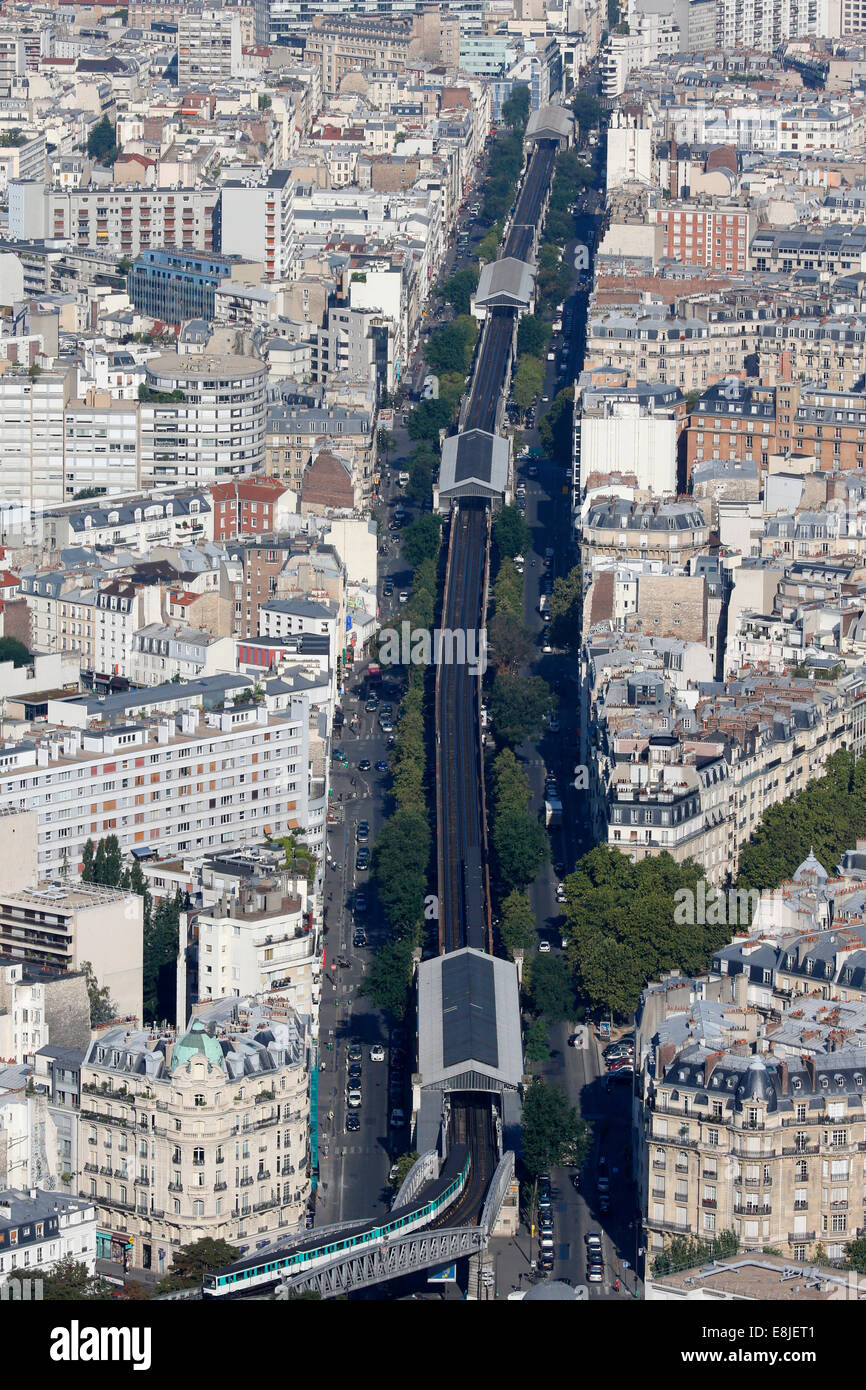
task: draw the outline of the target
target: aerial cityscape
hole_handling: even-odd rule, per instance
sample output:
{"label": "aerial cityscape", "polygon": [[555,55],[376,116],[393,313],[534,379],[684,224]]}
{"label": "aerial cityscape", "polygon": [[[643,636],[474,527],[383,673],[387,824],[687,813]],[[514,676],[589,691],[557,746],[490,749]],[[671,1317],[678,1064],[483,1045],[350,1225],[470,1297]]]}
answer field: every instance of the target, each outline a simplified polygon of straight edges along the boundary
{"label": "aerial cityscape", "polygon": [[[124,0],[0,2],[0,1303],[88,1303],[87,1319],[45,1309],[53,1361],[122,1360],[153,1370],[151,1343],[193,1303],[292,1302],[581,1302],[642,1330],[639,1304],[675,1305],[685,1360],[811,1361],[816,1305],[866,1297],[866,597],[866,0]],[[733,1304],[796,1303],[791,1324]],[[736,1348],[705,1353],[729,1309]]]}

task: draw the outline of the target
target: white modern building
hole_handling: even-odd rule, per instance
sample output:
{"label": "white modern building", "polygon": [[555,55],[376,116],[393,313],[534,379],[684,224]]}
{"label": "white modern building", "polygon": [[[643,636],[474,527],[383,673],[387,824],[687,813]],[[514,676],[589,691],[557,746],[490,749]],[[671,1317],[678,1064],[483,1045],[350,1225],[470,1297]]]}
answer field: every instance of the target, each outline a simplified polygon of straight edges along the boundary
{"label": "white modern building", "polygon": [[264,265],[267,280],[291,279],[294,274],[296,247],[294,215],[294,183],[289,170],[279,169],[271,172],[264,183],[256,183],[227,180],[222,187],[221,212],[221,248],[224,254],[235,254]]}
{"label": "white modern building", "polygon": [[266,428],[266,366],[257,359],[231,355],[183,356],[168,354],[148,361],[146,384],[152,396],[141,404],[141,473],[143,485],[200,484],[264,468]]}

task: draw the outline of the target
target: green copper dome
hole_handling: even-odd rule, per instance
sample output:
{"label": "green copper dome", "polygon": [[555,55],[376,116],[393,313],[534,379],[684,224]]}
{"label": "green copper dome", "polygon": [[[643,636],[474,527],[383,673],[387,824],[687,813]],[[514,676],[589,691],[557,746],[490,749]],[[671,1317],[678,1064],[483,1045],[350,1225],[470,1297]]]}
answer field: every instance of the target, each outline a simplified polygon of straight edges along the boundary
{"label": "green copper dome", "polygon": [[177,1067],[184,1065],[197,1055],[204,1056],[207,1061],[224,1069],[224,1059],[222,1049],[218,1041],[210,1035],[204,1025],[198,1020],[194,1020],[188,1031],[178,1041],[173,1050],[171,1066],[172,1073]]}

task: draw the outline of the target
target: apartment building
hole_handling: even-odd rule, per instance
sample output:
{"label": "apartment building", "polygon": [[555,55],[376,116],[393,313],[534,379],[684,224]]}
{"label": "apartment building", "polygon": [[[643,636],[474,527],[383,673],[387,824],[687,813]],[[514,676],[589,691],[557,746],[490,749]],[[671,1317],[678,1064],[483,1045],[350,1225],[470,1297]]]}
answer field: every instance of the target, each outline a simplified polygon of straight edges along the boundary
{"label": "apartment building", "polygon": [[57,240],[70,242],[75,249],[106,251],[133,258],[149,247],[174,247],[184,252],[219,250],[214,233],[215,214],[221,191],[216,187],[193,189],[140,187],[47,189],[42,181],[11,181],[9,185],[9,236],[27,241]]}
{"label": "apartment building", "polygon": [[155,544],[175,545],[213,538],[212,504],[207,488],[197,492],[150,493],[146,496],[129,496],[106,504],[99,499],[91,499],[44,513],[40,520],[43,544],[52,551],[78,545],[118,547],[146,553]]}
{"label": "apartment building", "polygon": [[264,265],[266,278],[273,281],[293,278],[297,253],[294,211],[295,184],[290,171],[286,169],[272,170],[264,183],[241,182],[227,179],[222,186],[221,205],[221,247],[223,251]]}
{"label": "apartment building", "polygon": [[704,387],[729,375],[744,371],[746,358],[757,350],[760,319],[745,319],[733,326],[721,312],[717,319],[709,320],[654,311],[618,309],[589,317],[587,328],[586,370],[606,366],[622,369],[629,378],[680,386],[684,393],[699,387]]}
{"label": "apartment building", "polygon": [[598,499],[588,498],[582,527],[581,546],[585,565],[589,568],[594,555],[615,555],[621,558],[663,559],[673,564],[685,562],[709,541],[709,527],[702,513],[693,505],[683,502],[646,503],[613,496]]}
{"label": "apartment building", "polygon": [[210,88],[223,84],[240,73],[242,69],[241,23],[237,9],[193,6],[182,10],[179,16],[177,33],[178,81],[181,88]]}
{"label": "apartment building", "polygon": [[[50,875],[80,867],[84,841],[115,833],[123,851],[153,845],[170,854],[308,829],[314,820],[321,835],[323,806],[308,799],[310,712],[302,696],[287,711],[270,714],[264,707],[248,705],[202,711],[196,700],[214,703],[222,692],[252,687],[250,679],[226,676],[146,691],[73,705],[63,701],[50,702],[58,717],[94,719],[103,711],[127,712],[124,724],[48,730],[44,737],[6,744],[0,752],[0,807],[33,808],[38,814],[39,874]],[[148,719],[135,719],[132,712],[145,707],[158,712],[177,707],[179,714]]]}
{"label": "apartment building", "polygon": [[794,453],[813,458],[822,471],[863,469],[866,443],[866,395],[861,391],[845,391],[809,382],[787,380],[768,388],[748,381],[710,387],[696,404],[686,429],[686,470],[690,478],[695,464],[708,458],[754,463],[764,472],[773,453]]}
{"label": "apartment building", "polygon": [[744,1249],[780,1248],[799,1262],[813,1257],[820,1243],[831,1260],[844,1258],[845,1244],[861,1230],[866,1196],[864,1087],[866,1083],[866,1047],[842,1047],[826,1056],[777,1059],[770,1053],[754,1056],[747,1041],[715,1051],[697,1041],[679,1051],[673,1042],[657,1044],[655,1080],[648,1083],[638,1112],[641,1159],[640,1186],[650,1249],[661,1249],[673,1234],[707,1239],[720,1230],[733,1229]]}
{"label": "apartment building", "polygon": [[420,46],[416,40],[413,48],[411,21],[393,18],[351,18],[343,16],[315,15],[305,38],[304,61],[319,68],[321,75],[322,92],[325,97],[338,95],[342,78],[351,70],[379,70],[392,73],[404,73],[412,52]]}
{"label": "apartment building", "polygon": [[9,1286],[9,1280],[50,1271],[69,1258],[85,1266],[89,1275],[95,1272],[97,1212],[95,1205],[86,1199],[74,1198],[51,1189],[7,1189],[0,1191],[0,1279],[4,1288]]}
{"label": "apartment building", "polygon": [[301,493],[305,471],[313,456],[323,448],[328,448],[350,461],[353,476],[367,493],[371,489],[375,458],[375,441],[374,418],[372,410],[340,405],[327,405],[323,398],[320,404],[305,402],[270,405],[267,412],[266,461],[266,474],[280,479],[294,491]]}
{"label": "apartment building", "polygon": [[141,404],[141,474],[144,485],[189,484],[197,486],[226,475],[258,471],[265,463],[266,366],[257,359],[231,355],[180,356],[168,354],[148,360],[146,384],[152,396]]}
{"label": "apartment building", "polygon": [[677,492],[677,440],[685,409],[685,398],[676,386],[658,386],[644,382],[629,383],[610,374],[611,384],[594,381],[592,373],[584,373],[578,383],[578,396],[574,422],[573,461],[573,498],[576,506],[592,480],[618,472],[634,475],[636,485],[660,497]]}
{"label": "apartment building", "polygon": [[65,412],[74,392],[75,374],[72,370],[37,371],[9,365],[0,377],[0,455],[4,461],[0,473],[0,503],[22,502],[37,510],[65,501],[64,455]]}
{"label": "apartment building", "polygon": [[162,322],[177,326],[189,319],[213,320],[215,310],[215,296],[221,281],[229,279],[238,263],[235,258],[219,254],[199,255],[164,248],[144,250],[135,260],[128,277],[128,292],[134,306],[141,313]]}
{"label": "apartment building", "polygon": [[653,220],[663,231],[663,254],[680,264],[706,267],[718,270],[745,271],[749,264],[749,247],[754,214],[746,207],[721,202],[717,205],[685,202],[672,203],[666,202],[653,210]]}
{"label": "apartment building", "polygon": [[278,479],[262,476],[225,483],[214,483],[209,490],[213,514],[213,537],[216,542],[270,534],[285,529],[286,517],[294,512],[296,496]]}
{"label": "apartment building", "polygon": [[786,380],[809,382],[817,381],[838,392],[860,392],[863,388],[866,365],[866,316],[858,314],[849,316],[833,316],[798,320],[784,319],[774,324],[764,323],[758,330],[755,348],[758,360],[758,374],[761,379],[771,384]]}
{"label": "apartment building", "polygon": [[197,999],[207,1001],[228,994],[242,995],[267,993],[289,1004],[302,1018],[313,1020],[317,1010],[321,972],[321,946],[318,932],[313,929],[312,897],[305,881],[278,871],[267,879],[257,875],[252,881],[239,883],[235,892],[195,914],[194,925],[197,948]]}
{"label": "apartment building", "polygon": [[309,1191],[309,1042],[300,1020],[289,1007],[264,1007],[236,998],[211,1005],[191,1020],[186,1032],[149,1033],[121,1027],[104,1030],[91,1045],[82,1067],[80,1193],[97,1207],[97,1256],[163,1274],[169,1271],[173,1250],[205,1237],[241,1245],[302,1230]]}
{"label": "apartment building", "polygon": [[139,408],[137,402],[114,399],[108,392],[91,390],[84,400],[69,400],[64,412],[64,500],[73,498],[78,492],[93,488],[104,489],[106,493],[133,492],[140,486],[140,467]]}
{"label": "apartment building", "polygon": [[[41,963],[79,973],[89,961],[100,987],[107,988],[119,1017],[142,1019],[142,978],[143,924],[142,899],[137,895],[86,883],[43,881],[34,886],[0,894],[0,964],[4,957],[32,965]],[[50,875],[77,871],[76,857],[65,853],[47,869]],[[31,1034],[39,1025],[30,1024]],[[55,806],[61,794],[55,792]],[[40,1046],[49,1039],[40,1037]]]}
{"label": "apartment building", "polygon": [[170,681],[187,681],[234,671],[236,663],[234,641],[228,636],[222,637],[186,626],[174,626],[156,621],[134,631],[130,657],[124,671],[134,685],[158,686]]}

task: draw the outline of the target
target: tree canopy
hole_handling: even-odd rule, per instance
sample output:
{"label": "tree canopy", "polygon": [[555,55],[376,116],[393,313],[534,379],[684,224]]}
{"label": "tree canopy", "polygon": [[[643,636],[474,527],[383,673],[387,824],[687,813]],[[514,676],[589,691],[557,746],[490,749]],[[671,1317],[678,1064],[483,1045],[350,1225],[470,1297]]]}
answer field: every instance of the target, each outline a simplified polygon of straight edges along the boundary
{"label": "tree canopy", "polygon": [[444,299],[453,306],[457,315],[469,315],[471,311],[471,298],[477,286],[479,276],[477,266],[471,265],[463,269],[455,272],[442,286],[441,292]]}
{"label": "tree canopy", "polygon": [[549,605],[551,620],[551,639],[557,647],[579,648],[582,635],[582,621],[583,591],[581,566],[578,564],[571,569],[567,575],[555,578]]}
{"label": "tree canopy", "polygon": [[554,710],[554,702],[548,685],[540,676],[526,677],[509,672],[500,671],[495,676],[491,693],[490,706],[494,732],[500,742],[514,746],[537,737],[542,733],[544,717]]}
{"label": "tree canopy", "polygon": [[533,634],[523,624],[519,619],[507,611],[496,612],[488,624],[489,660],[498,670],[502,669],[516,672],[530,661],[534,654],[535,647]]}
{"label": "tree canopy", "polygon": [[549,840],[543,827],[529,809],[530,789],[526,772],[510,749],[503,749],[493,761],[491,778],[492,840],[499,885],[502,892],[507,895],[514,889],[523,890],[534,878],[549,856]]}
{"label": "tree canopy", "polygon": [[573,425],[574,387],[570,386],[558,391],[549,408],[539,420],[539,434],[546,451],[551,458],[567,467],[571,464],[573,444]]}
{"label": "tree canopy", "polygon": [[112,165],[120,153],[120,148],[117,144],[115,128],[111,123],[107,116],[103,116],[90,132],[86,144],[87,153],[91,158],[104,165]]}
{"label": "tree canopy", "polygon": [[811,781],[795,796],[778,803],[767,811],[741,852],[737,887],[743,889],[770,890],[787,880],[812,849],[819,860],[831,873],[846,848],[850,848],[859,837],[866,835],[866,757],[857,758],[849,750],[841,750],[827,760],[823,775]]}
{"label": "tree canopy", "polygon": [[47,1302],[90,1301],[101,1301],[109,1299],[114,1291],[114,1285],[100,1276],[89,1274],[85,1263],[77,1262],[72,1254],[61,1257],[50,1269],[43,1270],[37,1267],[13,1272],[13,1278],[17,1276],[39,1279],[43,1282],[42,1299]]}
{"label": "tree canopy", "polygon": [[528,85],[524,83],[518,83],[513,86],[509,97],[502,105],[502,119],[508,125],[521,130],[525,129],[528,120],[530,109],[530,91]]}
{"label": "tree canopy", "polygon": [[591,1139],[591,1126],[581,1118],[561,1087],[536,1077],[530,1084],[525,1094],[522,1115],[522,1163],[531,1176],[535,1177],[565,1162],[578,1166],[583,1162],[589,1150]]}
{"label": "tree canopy", "polygon": [[12,661],[16,668],[29,663],[32,659],[32,655],[23,642],[11,636],[2,636],[0,640],[0,663]]}
{"label": "tree canopy", "polygon": [[205,1237],[186,1246],[179,1247],[173,1254],[171,1269],[157,1286],[157,1293],[167,1293],[200,1286],[206,1273],[233,1262],[240,1257],[240,1251],[224,1240]]}
{"label": "tree canopy", "polygon": [[499,935],[510,958],[514,959],[514,952],[519,949],[525,952],[532,948],[536,940],[535,917],[526,894],[518,889],[513,889],[502,900],[500,910]]}
{"label": "tree canopy", "polygon": [[439,549],[441,534],[441,516],[435,513],[425,513],[412,522],[403,532],[402,547],[402,555],[414,570],[424,559],[435,559]]}
{"label": "tree canopy", "polygon": [[689,974],[706,970],[713,952],[730,937],[728,926],[677,923],[675,919],[675,892],[682,888],[695,892],[704,872],[692,859],[677,864],[669,854],[648,857],[633,864],[625,854],[600,844],[581,859],[574,874],[566,880],[567,900],[564,908],[568,941],[567,956],[580,997],[620,1018],[634,1012],[645,984],[675,968]]}
{"label": "tree canopy", "polygon": [[517,345],[517,351],[519,356],[527,354],[540,358],[546,351],[552,332],[550,324],[538,314],[534,313],[521,316],[518,324]]}
{"label": "tree canopy", "polygon": [[575,996],[573,977],[565,958],[551,953],[533,958],[529,979],[528,996],[533,1010],[551,1023],[569,1020],[576,1016],[577,1004]]}
{"label": "tree canopy", "polygon": [[525,353],[518,360],[518,365],[513,378],[511,392],[512,399],[519,409],[526,410],[541,393],[544,385],[544,364],[540,359]]}
{"label": "tree canopy", "polygon": [[513,559],[516,555],[526,555],[532,540],[529,527],[519,507],[514,504],[500,508],[493,523],[494,539],[499,557]]}

